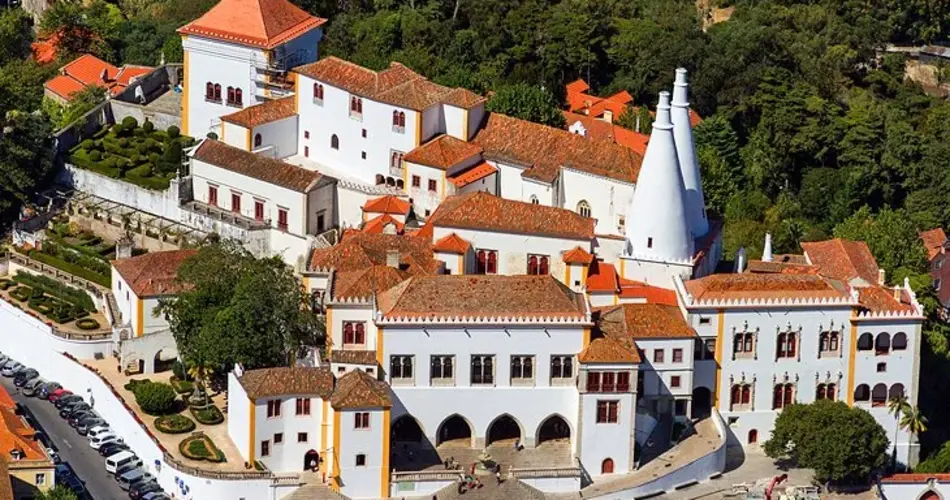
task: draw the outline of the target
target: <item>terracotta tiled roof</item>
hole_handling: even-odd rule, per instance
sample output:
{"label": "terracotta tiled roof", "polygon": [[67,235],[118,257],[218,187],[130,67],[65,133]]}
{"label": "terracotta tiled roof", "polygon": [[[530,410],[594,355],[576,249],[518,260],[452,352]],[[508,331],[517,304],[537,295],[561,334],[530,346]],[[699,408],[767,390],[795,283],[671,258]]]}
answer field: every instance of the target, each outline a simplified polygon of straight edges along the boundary
{"label": "terracotta tiled roof", "polygon": [[440,169],[446,170],[462,162],[480,154],[482,150],[479,146],[463,141],[452,136],[443,134],[412,150],[403,157],[404,161]]}
{"label": "terracotta tiled roof", "polygon": [[633,363],[639,363],[641,359],[636,349],[630,349],[618,341],[610,337],[602,337],[594,339],[578,356],[579,363],[616,363],[620,364]]}
{"label": "terracotta tiled roof", "polygon": [[644,304],[633,304],[629,303],[620,305],[614,308],[601,313],[598,324],[601,330],[606,334],[618,337],[628,337],[633,339],[648,338],[691,338],[696,336],[695,332],[686,322],[680,309],[674,305]]}
{"label": "terracotta tiled roof", "polygon": [[178,29],[179,33],[216,39],[259,48],[272,49],[307,32],[324,24],[327,20],[312,16],[292,3],[288,0],[221,0],[217,5],[197,19]]}
{"label": "terracotta tiled roof", "polygon": [[31,45],[32,56],[38,64],[46,64],[55,60],[57,55],[57,44],[59,40],[59,36],[55,34],[47,39],[34,42]]}
{"label": "terracotta tiled roof", "polygon": [[0,500],[14,500],[11,478],[5,457],[0,456]]}
{"label": "terracotta tiled roof", "polygon": [[252,400],[282,396],[301,395],[316,395],[324,399],[330,396],[334,389],[334,378],[328,367],[277,367],[245,371],[238,379],[248,396]]}
{"label": "terracotta tiled roof", "polygon": [[203,162],[246,176],[302,193],[308,192],[315,187],[322,176],[319,172],[313,171],[278,160],[266,157],[231,146],[216,140],[208,139],[203,141],[193,154],[194,158]]}
{"label": "terracotta tiled roof", "polygon": [[335,273],[332,285],[332,296],[333,300],[356,299],[369,299],[375,294],[392,288],[412,276],[409,272],[385,265],[375,265],[370,267],[354,271],[348,271]]}
{"label": "terracotta tiled roof", "polygon": [[816,242],[806,242],[800,243],[807,257],[811,264],[819,267],[821,275],[849,282],[854,279],[859,278],[870,284],[878,283],[878,265],[865,242],[838,239]]}
{"label": "terracotta tiled roof", "polygon": [[89,86],[97,86],[107,90],[114,96],[122,92],[130,83],[133,78],[148,73],[155,68],[143,66],[123,66],[121,69],[90,54],[85,54],[61,67],[60,74],[45,83],[45,88],[50,91],[67,100],[75,93]]}
{"label": "terracotta tiled roof", "polygon": [[374,234],[382,234],[386,232],[386,228],[391,225],[394,226],[395,231],[390,234],[400,234],[403,232],[405,225],[401,222],[390,215],[384,213],[366,221],[362,227],[362,232]]}
{"label": "terracotta tiled roof", "polygon": [[180,267],[185,260],[197,254],[197,250],[188,249],[182,250],[151,252],[138,256],[112,261],[112,266],[139,298],[163,295],[173,295],[182,291],[186,285],[177,281],[177,274]]}
{"label": "terracotta tiled roof", "polygon": [[566,84],[566,94],[569,95],[586,92],[590,88],[588,84],[582,78]]}
{"label": "terracotta tiled roof", "polygon": [[392,318],[488,317],[584,318],[586,313],[586,300],[582,294],[575,293],[551,276],[457,275],[433,275],[414,277],[377,296],[378,309],[384,316]]}
{"label": "terracotta tiled roof", "polygon": [[485,161],[483,161],[463,171],[448,177],[448,180],[454,184],[457,188],[461,188],[491,175],[499,171],[496,167]]}
{"label": "terracotta tiled roof", "polygon": [[781,274],[764,274],[742,273],[740,274],[715,274],[686,282],[686,289],[696,300],[735,299],[789,299],[804,298],[811,299],[830,298],[837,299],[849,297],[848,286],[840,281],[816,275]]}
{"label": "terracotta tiled roof", "polygon": [[336,410],[345,410],[379,408],[388,408],[392,406],[388,388],[385,383],[375,379],[362,370],[351,370],[339,379],[330,400],[332,407]]}
{"label": "terracotta tiled roof", "polygon": [[433,246],[433,251],[440,252],[464,255],[471,248],[471,244],[462,238],[457,234],[453,232],[435,242]]}
{"label": "terracotta tiled roof", "polygon": [[222,121],[234,124],[248,129],[262,125],[291,117],[295,115],[295,100],[294,96],[282,98],[264,102],[221,117]]}
{"label": "terracotta tiled roof", "polygon": [[589,267],[586,285],[587,292],[601,292],[618,293],[620,284],[617,271],[613,265],[600,261],[594,260]]}
{"label": "terracotta tiled roof", "polygon": [[349,235],[345,235],[339,243],[333,246],[314,250],[311,259],[311,270],[334,269],[338,272],[357,271],[376,265],[386,265],[388,252],[395,251],[400,254],[400,263],[406,266],[406,270],[411,274],[435,273],[440,265],[433,257],[431,240],[412,236],[356,232]]}
{"label": "terracotta tiled roof", "polygon": [[649,140],[649,135],[639,133],[599,119],[566,111],[563,112],[566,120],[566,126],[569,127],[579,121],[587,132],[586,138],[594,141],[615,143],[629,148],[642,156],[645,154],[647,145]]}
{"label": "terracotta tiled roof", "polygon": [[569,210],[501,198],[484,192],[477,192],[452,196],[443,201],[429,219],[428,223],[437,226],[534,235],[583,240],[593,239],[595,221]]}
{"label": "terracotta tiled roof", "polygon": [[902,473],[893,475],[883,477],[879,480],[883,483],[919,483],[923,484],[929,482],[930,479],[935,479],[941,482],[950,482],[950,473]]}
{"label": "terracotta tiled roof", "polygon": [[856,288],[859,295],[859,302],[864,309],[873,312],[914,312],[915,308],[910,303],[909,298],[902,291],[898,291],[897,298],[893,289],[888,289],[878,285]]}
{"label": "terracotta tiled roof", "polygon": [[577,246],[563,254],[562,259],[566,264],[576,264],[589,265],[593,260],[593,255],[580,246]]}
{"label": "terracotta tiled roof", "polygon": [[382,197],[373,199],[367,201],[362,208],[363,212],[373,213],[407,215],[410,210],[410,206],[409,202],[392,195],[387,195]]}
{"label": "terracotta tiled roof", "polygon": [[75,94],[83,90],[86,86],[86,85],[72,77],[64,75],[58,75],[45,82],[44,87],[51,92],[64,99],[69,100]]}
{"label": "terracotta tiled roof", "polygon": [[612,143],[591,141],[568,131],[510,117],[496,113],[490,113],[485,126],[473,137],[473,142],[483,148],[487,159],[494,159],[525,166],[523,176],[550,183],[556,179],[562,166],[605,177],[632,183],[636,182],[643,157],[627,147]]}
{"label": "terracotta tiled roof", "polygon": [[746,271],[753,273],[775,273],[798,274],[817,274],[819,270],[818,266],[813,266],[807,263],[804,255],[790,254],[775,254],[771,262],[767,262],[759,260],[749,260]]}
{"label": "terracotta tiled roof", "polygon": [[145,66],[135,65],[126,65],[121,67],[116,77],[116,82],[122,87],[117,91],[113,90],[113,96],[124,90],[129,85],[131,84],[133,79],[149,73],[154,70],[154,68]]}
{"label": "terracotta tiled roof", "polygon": [[376,350],[340,350],[339,349],[331,351],[330,359],[332,363],[356,364],[363,365],[377,365]]}
{"label": "terracotta tiled roof", "polygon": [[921,232],[920,237],[927,251],[928,259],[931,260],[942,252],[942,250],[947,242],[946,234],[942,228],[936,228],[930,230]]}
{"label": "terracotta tiled roof", "polygon": [[[15,409],[0,405],[0,449],[4,458],[9,457],[9,453],[14,450],[20,450],[23,454],[23,459],[44,461],[49,459],[44,450],[37,441],[33,439],[36,431],[26,423],[24,419],[15,413]],[[0,480],[6,480],[8,476],[2,476]],[[0,388],[0,392],[6,392],[4,388]]]}
{"label": "terracotta tiled roof", "polygon": [[485,102],[488,99],[484,97],[464,88],[457,88],[443,99],[442,102],[446,104],[465,109],[470,109]]}
{"label": "terracotta tiled roof", "polygon": [[677,306],[678,302],[675,290],[672,290],[650,285],[640,282],[620,278],[620,299],[641,299],[650,304]]}

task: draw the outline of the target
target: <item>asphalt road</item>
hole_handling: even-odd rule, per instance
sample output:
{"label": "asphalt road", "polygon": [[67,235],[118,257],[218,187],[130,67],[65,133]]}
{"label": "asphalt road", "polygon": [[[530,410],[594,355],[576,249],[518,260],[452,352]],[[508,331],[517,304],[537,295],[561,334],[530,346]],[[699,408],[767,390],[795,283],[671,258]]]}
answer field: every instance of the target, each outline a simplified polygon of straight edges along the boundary
{"label": "asphalt road", "polygon": [[66,421],[60,418],[54,405],[45,400],[30,398],[18,394],[11,378],[0,378],[0,383],[10,394],[16,402],[29,409],[39,425],[39,429],[49,436],[62,460],[70,465],[78,477],[84,482],[88,492],[94,500],[119,500],[128,498],[127,493],[120,489],[110,473],[105,472],[104,459],[97,451],[90,447],[87,438],[78,434]]}

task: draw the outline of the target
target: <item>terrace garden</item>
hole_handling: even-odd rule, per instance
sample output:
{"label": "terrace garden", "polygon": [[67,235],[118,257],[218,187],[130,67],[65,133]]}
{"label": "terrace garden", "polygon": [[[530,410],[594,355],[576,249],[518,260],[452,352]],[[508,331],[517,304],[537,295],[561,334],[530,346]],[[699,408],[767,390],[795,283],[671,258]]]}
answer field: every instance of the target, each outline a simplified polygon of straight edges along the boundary
{"label": "terrace garden", "polygon": [[127,117],[121,122],[104,128],[75,146],[69,152],[70,162],[77,167],[90,170],[117,179],[121,179],[147,189],[164,190],[168,188],[170,180],[175,178],[181,168],[184,157],[183,149],[192,146],[195,142],[193,138],[181,135],[179,129],[173,126],[164,131],[155,130],[152,122],[146,122],[140,126],[134,118]]}
{"label": "terrace garden", "polygon": [[0,289],[6,292],[17,302],[13,302],[17,307],[26,308],[39,314],[60,325],[64,325],[75,322],[74,326],[81,330],[95,330],[101,327],[100,323],[97,319],[89,317],[96,309],[92,299],[83,291],[72,287],[50,278],[20,271],[11,279],[5,278],[0,280]]}

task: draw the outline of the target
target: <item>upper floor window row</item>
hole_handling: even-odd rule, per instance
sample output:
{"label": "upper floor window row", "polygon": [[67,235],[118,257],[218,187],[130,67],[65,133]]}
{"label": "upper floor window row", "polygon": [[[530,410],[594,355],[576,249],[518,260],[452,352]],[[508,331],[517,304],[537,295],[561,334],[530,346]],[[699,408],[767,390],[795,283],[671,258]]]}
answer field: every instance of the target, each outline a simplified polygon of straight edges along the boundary
{"label": "upper floor window row", "polygon": [[907,335],[903,332],[894,333],[893,337],[887,332],[881,332],[875,338],[870,332],[865,332],[858,337],[857,344],[857,351],[869,351],[873,349],[877,355],[887,355],[891,350],[898,351],[907,350]]}

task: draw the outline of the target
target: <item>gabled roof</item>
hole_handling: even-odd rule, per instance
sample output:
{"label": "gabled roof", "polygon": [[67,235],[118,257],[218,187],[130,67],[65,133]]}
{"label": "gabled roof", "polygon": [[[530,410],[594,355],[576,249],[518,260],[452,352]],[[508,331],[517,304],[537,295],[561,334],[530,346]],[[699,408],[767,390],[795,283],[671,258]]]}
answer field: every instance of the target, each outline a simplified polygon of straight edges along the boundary
{"label": "gabled roof", "polygon": [[[15,413],[15,409],[4,405],[0,405],[0,453],[3,453],[4,458],[9,457],[10,451],[17,450],[23,453],[23,460],[46,461],[50,459],[38,442],[34,438],[36,430],[29,426],[23,418]],[[0,392],[6,393],[6,389],[0,388]],[[0,481],[9,479],[5,477],[0,477]]]}
{"label": "gabled roof", "polygon": [[240,149],[216,140],[205,139],[192,154],[194,158],[203,162],[249,177],[271,184],[302,193],[306,193],[315,188],[322,176],[319,172],[310,170],[284,162]]}
{"label": "gabled roof", "polygon": [[947,242],[947,237],[943,229],[938,227],[930,230],[921,232],[920,237],[927,251],[928,257],[931,260],[942,252]]}
{"label": "gabled roof", "polygon": [[386,227],[391,225],[396,229],[390,234],[399,234],[403,232],[405,224],[388,214],[384,213],[377,216],[364,222],[361,231],[366,233],[377,234],[382,234],[387,232]]}
{"label": "gabled roof", "polygon": [[385,265],[374,265],[368,268],[352,271],[339,272],[334,275],[331,297],[335,300],[362,299],[369,299],[375,294],[392,288],[412,276],[409,272]]}
{"label": "gabled roof", "polygon": [[390,408],[392,405],[387,384],[375,379],[362,370],[350,370],[338,380],[330,400],[331,406],[336,410],[346,410],[380,408]]}
{"label": "gabled roof", "polygon": [[632,150],[641,156],[645,154],[649,136],[599,119],[566,111],[562,112],[566,120],[566,126],[569,127],[577,122],[581,123],[587,133],[586,138],[593,141],[616,143]]}
{"label": "gabled roof", "polygon": [[834,239],[818,242],[806,242],[800,243],[810,264],[819,267],[819,273],[828,277],[849,282],[859,278],[869,284],[876,284],[878,280],[879,268],[866,243],[861,241],[853,241],[841,239]]}
{"label": "gabled roof", "polygon": [[382,197],[368,200],[363,206],[362,211],[370,213],[406,215],[410,212],[410,206],[409,202],[393,195],[387,195]]}
{"label": "gabled roof", "polygon": [[603,363],[634,364],[642,361],[636,348],[631,349],[611,337],[601,337],[595,339],[583,350],[578,355],[578,361],[581,363]]}
{"label": "gabled roof", "polygon": [[622,299],[639,299],[651,304],[678,306],[678,301],[675,290],[668,289],[651,285],[641,282],[620,278],[620,292],[619,297]]}
{"label": "gabled roof", "polygon": [[494,275],[432,275],[414,277],[377,296],[378,309],[385,317],[417,319],[467,317],[486,318],[515,317],[583,319],[586,315],[586,300],[583,294],[575,293],[550,275],[540,276],[520,275],[516,276]]}
{"label": "gabled roof", "polygon": [[601,330],[606,334],[620,338],[627,337],[631,339],[671,338],[691,338],[696,336],[696,332],[687,323],[680,309],[674,305],[646,304],[637,304],[629,303],[620,305],[602,312],[598,324]]}
{"label": "gabled roof", "polygon": [[134,78],[151,72],[154,68],[143,66],[137,66],[129,65],[119,68],[90,54],[85,54],[62,66],[60,73],[43,84],[46,89],[67,100],[74,94],[90,86],[97,86],[109,91],[114,96],[124,91]]}
{"label": "gabled roof", "polygon": [[715,274],[685,282],[687,292],[696,300],[737,299],[847,299],[850,295],[848,285],[840,281],[816,275],[740,273],[742,274]]}
{"label": "gabled roof", "polygon": [[463,255],[471,248],[471,244],[457,234],[453,232],[436,241],[433,246],[433,250],[437,252],[448,253]]}
{"label": "gabled roof", "polygon": [[586,291],[594,293],[600,292],[615,293],[619,292],[620,283],[617,271],[613,265],[599,260],[593,260],[589,268],[586,284]]}
{"label": "gabled roof", "polygon": [[446,170],[464,161],[481,154],[482,150],[479,146],[463,141],[452,136],[443,134],[415,148],[403,157],[404,161],[439,169]]}
{"label": "gabled roof", "polygon": [[272,49],[324,24],[327,20],[312,16],[288,0],[222,0],[199,18],[178,29],[180,34],[200,36],[258,48]]}
{"label": "gabled roof", "polygon": [[334,377],[328,367],[277,367],[245,371],[238,380],[251,400],[281,396],[313,394],[325,399],[332,394],[334,387]]}
{"label": "gabled roof", "polygon": [[588,240],[594,237],[595,219],[584,217],[572,211],[560,208],[511,200],[480,191],[446,198],[429,218],[428,223],[438,227],[448,227],[532,235],[581,240]]}
{"label": "gabled roof", "polygon": [[239,111],[220,117],[223,122],[231,123],[248,129],[269,123],[289,118],[295,115],[295,99],[293,95],[285,98],[271,100],[245,108]]}
{"label": "gabled roof", "polygon": [[351,350],[335,349],[331,351],[330,360],[333,363],[368,365],[374,366],[378,364],[376,357],[378,353],[374,350]]}
{"label": "gabled roof", "polygon": [[448,181],[453,183],[457,188],[461,188],[487,177],[497,172],[497,168],[486,161],[482,161],[469,168],[447,177]]}
{"label": "gabled roof", "polygon": [[129,258],[113,260],[112,265],[138,298],[165,295],[173,295],[183,291],[185,285],[177,281],[178,270],[184,261],[198,253],[198,251],[193,249],[152,252]]}
{"label": "gabled roof", "polygon": [[362,270],[375,265],[386,265],[389,252],[398,252],[402,264],[410,274],[435,273],[440,265],[433,257],[431,241],[406,235],[372,234],[357,231],[344,236],[340,242],[330,247],[314,249],[309,266],[311,270],[320,270],[335,269],[337,273]]}
{"label": "gabled roof", "polygon": [[888,288],[878,285],[856,288],[858,295],[858,300],[862,308],[870,312],[883,313],[907,312],[912,313],[917,309],[911,304],[911,299],[903,290]]}
{"label": "gabled roof", "polygon": [[562,167],[571,168],[595,175],[632,183],[636,183],[643,157],[629,148],[613,143],[592,141],[567,131],[491,112],[484,127],[473,137],[472,142],[482,147],[486,158],[524,166],[523,176],[549,183],[556,179]]}
{"label": "gabled roof", "polygon": [[563,254],[562,259],[566,264],[574,264],[589,265],[593,260],[593,255],[580,246],[577,246]]}

